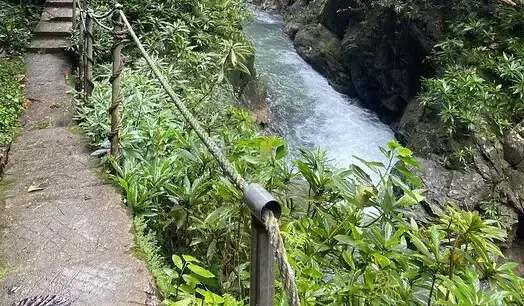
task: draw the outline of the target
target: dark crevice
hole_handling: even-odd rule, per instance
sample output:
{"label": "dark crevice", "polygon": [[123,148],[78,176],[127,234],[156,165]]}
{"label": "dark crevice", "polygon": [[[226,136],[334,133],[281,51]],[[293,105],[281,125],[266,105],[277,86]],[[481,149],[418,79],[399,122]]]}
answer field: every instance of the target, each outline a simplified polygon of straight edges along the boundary
{"label": "dark crevice", "polygon": [[515,243],[517,243],[523,245],[524,245],[524,214],[520,213],[518,217],[518,222],[516,225],[516,230]]}

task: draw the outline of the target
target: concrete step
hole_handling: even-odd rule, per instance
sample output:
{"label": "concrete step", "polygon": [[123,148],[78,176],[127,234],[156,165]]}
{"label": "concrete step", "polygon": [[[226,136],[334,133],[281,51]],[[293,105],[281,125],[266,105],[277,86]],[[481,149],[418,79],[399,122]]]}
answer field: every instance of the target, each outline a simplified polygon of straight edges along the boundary
{"label": "concrete step", "polygon": [[73,6],[73,0],[47,0],[45,4],[46,7],[63,7],[72,8]]}
{"label": "concrete step", "polygon": [[42,14],[41,21],[67,21],[72,22],[73,11],[72,7],[47,7]]}
{"label": "concrete step", "polygon": [[44,37],[42,36],[49,37],[70,37],[71,33],[70,33],[72,25],[71,22],[60,22],[40,21],[37,25],[34,31],[34,35],[38,37]]}
{"label": "concrete step", "polygon": [[52,37],[35,37],[31,42],[28,48],[28,51],[46,53],[62,52],[71,46],[70,38]]}

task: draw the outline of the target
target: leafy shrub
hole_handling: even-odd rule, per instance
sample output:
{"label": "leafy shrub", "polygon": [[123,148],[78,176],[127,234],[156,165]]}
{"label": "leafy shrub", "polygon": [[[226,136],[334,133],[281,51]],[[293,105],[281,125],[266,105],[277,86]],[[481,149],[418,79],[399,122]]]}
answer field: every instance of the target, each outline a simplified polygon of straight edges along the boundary
{"label": "leafy shrub", "polygon": [[[423,190],[410,188],[421,183],[408,169],[417,165],[409,150],[392,143],[383,152],[390,160],[390,164],[362,161],[368,170],[353,165],[348,169],[332,169],[323,153],[301,151],[301,157],[290,166],[283,141],[273,136],[262,136],[256,132],[250,116],[243,111],[208,102],[195,109],[203,120],[213,114],[206,127],[214,139],[224,139],[222,146],[241,173],[250,181],[262,183],[280,198],[284,211],[282,229],[290,261],[295,268],[301,299],[305,305],[327,304],[336,305],[429,304],[486,305],[523,304],[520,293],[522,281],[513,274],[514,264],[496,264],[502,255],[496,244],[505,238],[504,231],[479,217],[478,213],[460,211],[452,206],[430,226],[416,223],[411,207],[423,200]],[[167,268],[155,268],[167,298],[173,302],[236,305],[247,301],[249,284],[249,213],[242,202],[240,193],[223,175],[216,163],[193,132],[184,123],[159,91],[157,81],[146,79],[144,71],[125,70],[126,97],[123,136],[124,156],[121,162],[111,161],[116,171],[115,179],[123,189],[128,203],[150,231],[148,240],[157,237],[163,258],[173,258],[173,264]],[[92,103],[80,108],[81,117],[86,118],[82,124],[92,138],[100,144],[108,131],[107,117],[103,114],[108,106],[110,86],[105,82],[98,84]],[[285,303],[286,299],[279,286],[277,303]],[[213,100],[225,103],[230,96],[215,95]],[[373,172],[379,181],[374,181],[366,172]],[[203,269],[188,269],[190,263]],[[182,254],[191,259],[181,261]]]}
{"label": "leafy shrub", "polygon": [[13,4],[5,0],[0,0],[0,54],[5,53],[12,55],[18,55],[22,53],[24,49],[28,44],[31,38],[31,32],[36,25],[40,17],[41,11],[41,7],[33,5],[19,4]]}
{"label": "leafy shrub", "polygon": [[[137,5],[136,16],[155,23],[140,23],[136,28],[153,30],[141,32],[158,54],[156,61],[182,99],[195,114],[240,173],[249,181],[260,183],[278,197],[283,206],[282,230],[290,262],[294,267],[301,300],[304,305],[445,305],[522,305],[522,280],[514,275],[512,263],[498,264],[502,254],[495,243],[504,239],[504,232],[488,220],[482,220],[477,213],[461,211],[452,206],[431,225],[417,224],[413,207],[424,199],[419,180],[410,170],[417,165],[410,150],[394,142],[381,150],[389,160],[388,164],[364,161],[365,169],[354,165],[345,170],[330,167],[324,153],[302,151],[295,161],[288,160],[285,141],[275,136],[260,134],[248,112],[229,106],[235,102],[234,88],[225,81],[228,71],[247,68],[239,64],[248,56],[249,48],[236,25],[242,18],[229,7],[235,1],[193,1],[167,2],[166,6],[181,5],[178,12],[161,12],[158,3],[150,5],[133,1],[130,6]],[[248,303],[250,216],[239,192],[223,173],[196,135],[187,125],[142,61],[135,60],[133,66],[123,70],[124,98],[122,137],[123,156],[118,160],[108,159],[114,171],[113,178],[125,192],[127,204],[133,208],[139,240],[168,305],[242,305]],[[106,113],[110,100],[109,70],[106,66],[99,75],[91,103],[78,105],[78,119],[100,154],[107,152],[108,119]],[[222,27],[200,29],[212,21],[225,27],[229,20],[231,35],[214,31]],[[276,304],[286,306],[286,298],[277,277]],[[203,15],[197,4],[223,10]],[[195,38],[198,33],[205,36],[200,46]]]}
{"label": "leafy shrub", "polygon": [[0,145],[8,143],[12,140],[16,131],[18,124],[18,118],[22,109],[22,100],[23,86],[21,83],[23,76],[23,60],[16,58],[14,59],[0,59],[0,141]]}
{"label": "leafy shrub", "polygon": [[469,10],[468,14],[451,24],[448,37],[437,45],[432,59],[442,68],[440,76],[424,80],[424,89],[420,98],[423,103],[438,110],[444,127],[450,136],[467,135],[474,131],[491,132],[502,135],[517,122],[524,118],[524,63],[521,59],[524,55],[524,46],[520,29],[524,26],[524,11],[522,7],[510,8],[502,3],[493,6],[487,15],[480,9]]}

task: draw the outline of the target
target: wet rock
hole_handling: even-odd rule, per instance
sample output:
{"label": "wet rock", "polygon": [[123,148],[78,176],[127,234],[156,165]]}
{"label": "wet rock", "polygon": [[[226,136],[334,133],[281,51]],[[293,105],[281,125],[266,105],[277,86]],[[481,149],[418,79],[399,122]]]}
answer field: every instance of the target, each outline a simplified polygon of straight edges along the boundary
{"label": "wet rock", "polygon": [[302,27],[296,34],[294,40],[294,45],[298,54],[316,70],[327,76],[330,84],[338,90],[350,94],[354,93],[353,84],[350,77],[347,73],[347,69],[343,64],[343,52],[340,39],[320,23],[315,25],[309,25]]}
{"label": "wet rock", "polygon": [[416,172],[424,180],[425,189],[427,189],[426,198],[426,202],[431,211],[435,214],[442,213],[448,204],[452,202],[457,204],[464,209],[471,210],[484,198],[488,195],[490,189],[483,178],[476,171],[460,171],[447,169],[436,161],[427,159],[418,159],[422,168]]}
{"label": "wet rock", "polygon": [[284,32],[288,35],[290,39],[294,40],[294,39],[296,35],[299,30],[303,25],[299,23],[294,21],[289,21],[291,22],[287,22],[284,28]]}
{"label": "wet rock", "polygon": [[350,22],[355,23],[362,20],[363,14],[362,10],[357,7],[359,7],[357,2],[353,0],[332,0],[326,2],[324,6],[320,17],[322,24],[326,26],[326,27],[340,38],[343,38],[346,30],[350,23]]}
{"label": "wet rock", "polygon": [[506,138],[504,144],[504,159],[517,169],[524,170],[524,122],[522,122],[514,127],[510,132]]}

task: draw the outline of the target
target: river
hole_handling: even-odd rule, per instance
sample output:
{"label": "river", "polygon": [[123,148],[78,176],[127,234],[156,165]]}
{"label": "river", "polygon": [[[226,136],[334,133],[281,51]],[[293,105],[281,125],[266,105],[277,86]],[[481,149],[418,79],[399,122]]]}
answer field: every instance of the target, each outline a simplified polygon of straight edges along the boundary
{"label": "river", "polygon": [[265,12],[255,11],[255,21],[246,26],[246,30],[255,43],[256,47],[255,65],[258,75],[266,75],[268,80],[269,126],[288,141],[290,151],[294,154],[297,148],[325,150],[336,165],[343,167],[355,162],[353,155],[369,160],[386,161],[378,147],[386,145],[395,136],[388,126],[382,123],[374,113],[360,106],[359,101],[337,92],[329,85],[327,80],[310,66],[296,53],[291,40],[283,32],[283,21],[280,16]]}

